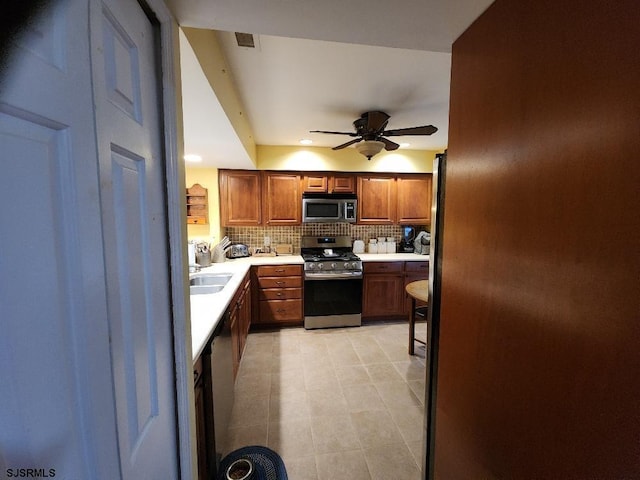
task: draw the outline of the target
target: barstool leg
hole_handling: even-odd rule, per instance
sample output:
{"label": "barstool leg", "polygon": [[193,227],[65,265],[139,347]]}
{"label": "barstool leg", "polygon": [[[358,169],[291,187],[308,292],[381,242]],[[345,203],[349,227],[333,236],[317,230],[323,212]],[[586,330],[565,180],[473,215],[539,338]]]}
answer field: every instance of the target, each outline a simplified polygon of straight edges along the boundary
{"label": "barstool leg", "polygon": [[416,302],[415,298],[411,297],[411,308],[409,314],[409,344],[408,351],[409,355],[414,355],[415,333],[415,316]]}

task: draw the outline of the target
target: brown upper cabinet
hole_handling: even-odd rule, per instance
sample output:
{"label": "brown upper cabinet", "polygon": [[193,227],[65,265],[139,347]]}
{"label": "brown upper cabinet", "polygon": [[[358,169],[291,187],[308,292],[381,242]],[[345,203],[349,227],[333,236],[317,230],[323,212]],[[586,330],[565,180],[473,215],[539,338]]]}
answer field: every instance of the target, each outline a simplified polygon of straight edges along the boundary
{"label": "brown upper cabinet", "polygon": [[355,193],[356,185],[355,176],[348,174],[331,174],[313,173],[303,175],[303,191],[306,193]]}
{"label": "brown upper cabinet", "polygon": [[301,222],[301,186],[300,175],[294,173],[282,172],[271,172],[265,171],[263,174],[263,211],[264,225],[299,225]]}
{"label": "brown upper cabinet", "polygon": [[358,207],[357,224],[385,224],[430,225],[432,174],[422,174],[362,173],[275,171],[239,170],[219,170],[221,226],[301,225],[301,201],[303,192],[332,193],[358,193]]}
{"label": "brown upper cabinet", "polygon": [[358,175],[358,215],[357,223],[362,224],[395,224],[396,212],[396,184],[394,175],[365,175]]}
{"label": "brown upper cabinet", "polygon": [[221,222],[222,226],[257,226],[262,224],[261,205],[262,192],[261,171],[239,170],[219,170],[220,202]]}
{"label": "brown upper cabinet", "polygon": [[423,225],[429,225],[431,220],[432,194],[432,174],[411,174],[409,175],[397,175],[397,211],[396,224]]}

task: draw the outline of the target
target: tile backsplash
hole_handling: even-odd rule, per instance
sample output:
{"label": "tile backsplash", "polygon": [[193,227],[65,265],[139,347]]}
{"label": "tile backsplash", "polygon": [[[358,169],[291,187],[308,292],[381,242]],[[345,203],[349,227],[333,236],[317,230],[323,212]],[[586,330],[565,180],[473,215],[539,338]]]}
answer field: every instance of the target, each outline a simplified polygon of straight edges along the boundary
{"label": "tile backsplash", "polygon": [[[366,242],[371,238],[384,237],[393,237],[398,244],[402,237],[403,227],[399,225],[357,225],[345,223],[307,223],[299,226],[236,227],[229,227],[223,228],[223,235],[227,235],[232,243],[242,243],[248,245],[251,250],[262,247],[264,243],[264,237],[269,237],[272,245],[280,244],[292,244],[294,254],[300,254],[301,236],[349,236],[354,240],[360,239]],[[415,226],[416,234],[421,230],[430,230],[427,226]]]}

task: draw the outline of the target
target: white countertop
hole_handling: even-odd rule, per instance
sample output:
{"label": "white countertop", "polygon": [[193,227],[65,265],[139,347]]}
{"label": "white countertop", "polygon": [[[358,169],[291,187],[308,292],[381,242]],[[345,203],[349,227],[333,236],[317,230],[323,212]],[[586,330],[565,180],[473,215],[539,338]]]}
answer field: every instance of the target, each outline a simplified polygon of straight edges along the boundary
{"label": "white countertop", "polygon": [[199,273],[232,273],[233,275],[222,291],[210,294],[190,295],[191,330],[192,348],[192,360],[195,362],[204,349],[211,334],[215,329],[222,318],[234,295],[240,286],[242,281],[252,265],[289,264],[303,264],[303,258],[298,255],[285,255],[272,257],[249,257],[230,260],[220,263],[215,263],[208,267],[202,268]]}
{"label": "white countertop", "polygon": [[[203,351],[210,336],[217,326],[250,267],[254,265],[304,264],[301,255],[283,255],[270,257],[259,257],[255,256],[235,259],[213,264],[209,267],[202,268],[199,273],[232,273],[233,275],[222,291],[210,294],[190,295],[192,358],[194,362]],[[428,261],[430,256],[411,253],[364,254],[357,255],[365,262],[400,261]]]}

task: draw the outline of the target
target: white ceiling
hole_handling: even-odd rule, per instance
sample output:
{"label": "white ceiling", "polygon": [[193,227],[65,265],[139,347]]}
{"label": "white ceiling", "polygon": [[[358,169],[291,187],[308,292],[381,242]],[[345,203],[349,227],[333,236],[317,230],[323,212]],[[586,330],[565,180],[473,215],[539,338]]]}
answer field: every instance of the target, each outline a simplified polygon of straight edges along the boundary
{"label": "white ceiling", "polygon": [[[352,122],[364,111],[382,110],[392,116],[387,127],[393,129],[432,124],[440,129],[433,136],[394,137],[395,142],[411,142],[411,149],[443,150],[447,144],[450,50],[453,42],[493,0],[397,0],[393,2],[376,2],[361,0],[286,0],[275,3],[262,0],[168,0],[181,26],[220,30],[218,37],[228,62],[256,142],[260,145],[298,145],[301,138],[311,138],[314,146],[334,146],[350,140],[348,136],[309,134],[309,129],[353,131]],[[207,83],[194,57],[182,60],[186,153],[201,153],[208,165],[225,166],[219,162],[230,159],[234,167],[250,167],[248,156],[237,139]],[[233,31],[255,34],[256,48],[237,47]]]}

